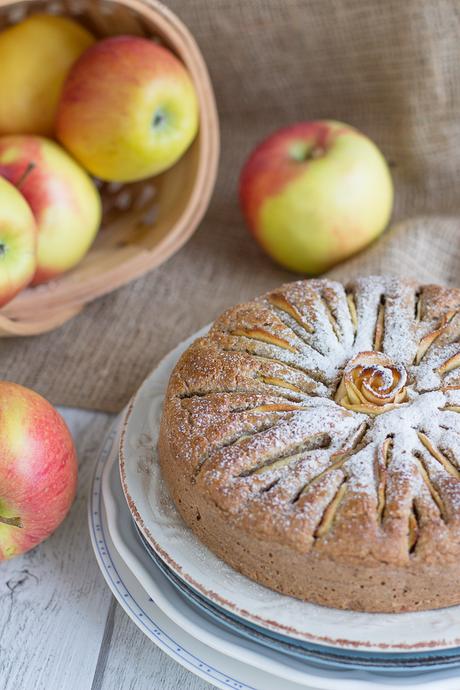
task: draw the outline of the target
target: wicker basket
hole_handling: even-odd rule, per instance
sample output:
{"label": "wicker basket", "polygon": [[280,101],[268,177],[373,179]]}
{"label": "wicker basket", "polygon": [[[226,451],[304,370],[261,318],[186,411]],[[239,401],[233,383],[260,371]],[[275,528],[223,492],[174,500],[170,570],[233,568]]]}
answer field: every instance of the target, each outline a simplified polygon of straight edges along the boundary
{"label": "wicker basket", "polygon": [[172,49],[187,67],[195,84],[201,111],[199,134],[185,156],[171,169],[159,176],[137,183],[124,185],[105,183],[100,187],[104,211],[102,227],[90,252],[76,268],[53,282],[25,290],[0,311],[0,336],[33,335],[50,330],[60,325],[80,311],[84,304],[125,284],[164,262],[190,238],[207,209],[215,181],[219,151],[218,120],[212,88],[207,70],[198,47],[186,27],[166,8],[154,0],[62,0],[54,2],[39,0],[0,0],[0,29],[17,22],[28,14],[43,11],[72,16],[88,28],[98,37],[120,34],[132,34],[153,37]]}

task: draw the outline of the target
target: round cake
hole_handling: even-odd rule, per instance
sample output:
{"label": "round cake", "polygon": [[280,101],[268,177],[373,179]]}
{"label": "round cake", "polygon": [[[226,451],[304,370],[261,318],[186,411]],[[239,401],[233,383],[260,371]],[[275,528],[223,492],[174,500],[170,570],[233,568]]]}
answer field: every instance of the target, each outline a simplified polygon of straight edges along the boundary
{"label": "round cake", "polygon": [[326,606],[376,612],[426,610],[460,603],[460,290],[377,276],[357,279],[346,286],[323,279],[290,283],[253,301],[228,310],[182,356],[171,376],[164,403],[159,444],[161,470],[182,518],[215,554],[250,578],[277,591]]}

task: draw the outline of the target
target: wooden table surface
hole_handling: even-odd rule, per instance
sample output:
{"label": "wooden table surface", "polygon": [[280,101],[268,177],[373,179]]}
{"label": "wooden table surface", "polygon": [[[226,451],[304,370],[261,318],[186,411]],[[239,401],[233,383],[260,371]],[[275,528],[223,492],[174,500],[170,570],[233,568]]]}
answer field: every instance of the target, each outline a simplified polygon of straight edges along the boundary
{"label": "wooden table surface", "polygon": [[76,500],[69,515],[56,533],[47,541],[28,554],[0,564],[0,690],[209,690],[212,686],[184,669],[160,650],[140,632],[114,599],[101,574],[92,551],[87,523],[87,499],[98,450],[113,420],[111,415],[64,409],[63,413],[73,433],[79,456],[79,486]]}

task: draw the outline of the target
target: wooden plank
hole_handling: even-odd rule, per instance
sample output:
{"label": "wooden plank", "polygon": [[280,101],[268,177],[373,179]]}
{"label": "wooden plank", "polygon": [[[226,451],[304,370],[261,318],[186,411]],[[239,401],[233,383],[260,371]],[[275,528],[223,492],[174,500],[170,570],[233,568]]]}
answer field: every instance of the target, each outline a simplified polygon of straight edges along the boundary
{"label": "wooden plank", "polygon": [[122,609],[116,605],[112,635],[104,669],[99,666],[98,673],[94,679],[92,690],[117,690],[122,688],[132,690],[211,690],[213,686],[189,672],[168,656],[151,642],[135,625]]}
{"label": "wooden plank", "polygon": [[100,573],[92,551],[87,525],[87,497],[96,457],[101,441],[113,420],[109,415],[69,411],[65,414],[76,441],[80,463],[79,484],[77,498],[68,517],[60,528],[51,538],[28,554],[0,564],[0,687],[4,690],[63,690],[91,688],[112,597]]}

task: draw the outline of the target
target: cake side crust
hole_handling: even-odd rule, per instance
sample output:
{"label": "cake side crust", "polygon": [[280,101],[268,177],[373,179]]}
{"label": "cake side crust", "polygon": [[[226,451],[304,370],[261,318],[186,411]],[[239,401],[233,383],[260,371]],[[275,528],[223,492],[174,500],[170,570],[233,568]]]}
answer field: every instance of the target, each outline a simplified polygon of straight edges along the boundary
{"label": "cake side crust", "polygon": [[408,567],[397,567],[380,563],[362,566],[339,563],[312,552],[304,554],[269,539],[257,539],[246,531],[228,514],[224,512],[189,483],[181,470],[181,465],[170,451],[167,425],[163,417],[159,436],[158,451],[162,474],[175,505],[185,523],[210,550],[240,573],[259,583],[283,594],[324,606],[340,609],[381,613],[409,612],[440,608],[460,604],[460,569],[454,563],[444,568],[428,564],[414,569]]}

